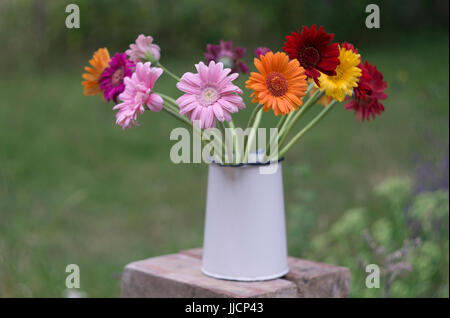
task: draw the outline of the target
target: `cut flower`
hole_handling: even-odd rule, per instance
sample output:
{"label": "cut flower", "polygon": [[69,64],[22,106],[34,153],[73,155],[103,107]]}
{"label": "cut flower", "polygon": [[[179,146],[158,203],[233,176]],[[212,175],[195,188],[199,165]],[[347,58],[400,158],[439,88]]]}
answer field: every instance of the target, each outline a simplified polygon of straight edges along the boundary
{"label": "cut flower", "polygon": [[307,76],[314,79],[317,84],[319,84],[317,80],[320,76],[323,73],[331,76],[336,74],[335,70],[339,62],[339,47],[338,43],[330,43],[335,35],[324,32],[323,25],[318,30],[315,24],[309,29],[304,25],[301,34],[298,30],[290,35],[286,36],[286,40],[285,45],[282,49],[288,54],[290,59],[297,59],[305,70]]}
{"label": "cut flower", "polygon": [[275,53],[269,52],[266,54],[254,59],[254,63],[259,72],[252,72],[249,79],[246,83],[246,87],[253,90],[252,96],[253,98],[252,102],[263,104],[266,112],[273,109],[275,115],[283,115],[298,109],[302,104],[302,96],[304,98],[307,86],[305,71],[296,59],[289,61],[287,54],[280,52]]}
{"label": "cut flower", "polygon": [[127,59],[125,53],[116,53],[116,55],[109,61],[109,65],[104,71],[100,78],[100,89],[104,92],[104,96],[107,101],[113,100],[116,104],[118,95],[124,91],[124,77],[131,77],[135,64],[131,61]]}
{"label": "cut flower", "polygon": [[151,36],[147,36],[140,34],[136,40],[135,43],[130,45],[130,49],[126,50],[125,53],[129,56],[130,60],[136,63],[150,61],[151,63],[155,63],[159,61],[160,57],[160,47],[153,43],[153,39]]}
{"label": "cut flower", "polygon": [[84,68],[87,73],[82,74],[82,76],[85,81],[82,82],[82,85],[84,85],[84,96],[100,94],[101,92],[100,86],[99,82],[101,75],[107,66],[110,60],[110,56],[108,50],[105,48],[100,48],[94,53],[92,58],[89,62],[92,67],[88,66]]}
{"label": "cut flower", "polygon": [[191,121],[200,121],[202,129],[208,128],[212,128],[216,126],[216,119],[222,122],[231,120],[231,113],[235,113],[246,107],[240,94],[242,94],[242,90],[237,86],[232,83],[239,75],[235,73],[228,75],[232,70],[228,68],[224,68],[224,64],[211,61],[207,67],[203,62],[195,65],[198,73],[195,74],[190,72],[185,73],[176,87],[185,94],[178,98],[176,101],[180,108],[180,114],[188,116]]}
{"label": "cut flower", "polygon": [[361,74],[361,70],[358,66],[360,63],[360,54],[355,54],[352,50],[348,50],[344,48],[340,48],[340,52],[339,59],[340,63],[336,69],[336,75],[330,76],[326,74],[322,74],[319,79],[320,86],[321,90],[325,90],[326,95],[335,99],[338,101],[343,101],[346,95],[351,96],[353,92],[353,88],[358,86],[358,81]]}
{"label": "cut flower", "polygon": [[255,49],[255,54],[258,59],[261,56],[259,55],[264,55],[269,52],[271,51],[271,49],[267,47],[259,47]]}
{"label": "cut flower", "polygon": [[357,116],[357,121],[362,120],[370,120],[370,117],[374,118],[382,113],[385,108],[379,101],[387,98],[387,96],[384,92],[388,84],[384,81],[383,75],[375,66],[366,61],[361,65],[362,69],[362,75],[359,81],[358,86],[355,90],[355,95],[353,99],[348,102],[344,107],[348,110],[353,110]]}
{"label": "cut flower", "polygon": [[245,56],[246,49],[239,47],[233,48],[233,44],[232,41],[228,41],[220,40],[220,45],[208,44],[204,55],[206,58],[207,64],[212,61],[217,63],[221,62],[227,68],[231,68],[232,73],[238,72],[245,73],[250,72],[247,66],[241,59]]}
{"label": "cut flower", "polygon": [[146,105],[152,111],[158,112],[162,109],[163,103],[163,99],[158,94],[152,93],[156,80],[160,77],[163,72],[162,68],[152,67],[150,62],[142,63],[139,62],[136,66],[136,70],[131,77],[127,77],[124,79],[125,91],[118,96],[123,102],[116,105],[113,109],[115,110],[119,110],[116,116],[116,124],[120,125],[124,129],[128,127],[132,124],[137,125],[137,115],[143,113]]}
{"label": "cut flower", "polygon": [[356,54],[358,54],[358,49],[354,47],[355,46],[351,43],[347,42],[343,42],[342,44],[341,42],[341,47],[346,49],[349,50],[353,51]]}

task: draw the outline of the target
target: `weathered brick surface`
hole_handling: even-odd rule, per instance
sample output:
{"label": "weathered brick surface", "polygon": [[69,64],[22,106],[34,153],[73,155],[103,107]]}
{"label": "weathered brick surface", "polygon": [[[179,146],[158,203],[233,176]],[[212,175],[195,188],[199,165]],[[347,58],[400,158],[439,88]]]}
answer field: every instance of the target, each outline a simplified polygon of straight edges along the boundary
{"label": "weathered brick surface", "polygon": [[298,297],[304,297],[308,298],[319,297],[323,298],[340,297],[349,297],[350,281],[350,272],[348,268],[314,262],[296,258],[289,257],[288,262],[290,270],[283,278],[295,283],[298,289]]}
{"label": "weathered brick surface", "polygon": [[202,274],[200,269],[202,249],[191,249],[168,255],[148,259],[131,263],[125,267],[122,278],[121,297],[238,297],[347,297],[349,291],[350,275],[347,268],[307,261],[290,257],[288,261],[291,270],[284,278],[261,282],[239,282],[215,279]]}

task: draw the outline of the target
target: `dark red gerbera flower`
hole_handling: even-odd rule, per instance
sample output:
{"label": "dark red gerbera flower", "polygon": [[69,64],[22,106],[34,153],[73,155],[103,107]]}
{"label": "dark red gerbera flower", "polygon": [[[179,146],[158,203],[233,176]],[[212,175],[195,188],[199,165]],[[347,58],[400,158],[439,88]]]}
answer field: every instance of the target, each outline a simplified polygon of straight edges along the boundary
{"label": "dark red gerbera flower", "polygon": [[387,83],[384,81],[383,74],[377,70],[376,66],[373,65],[366,61],[365,63],[360,65],[362,71],[362,75],[359,80],[358,86],[354,91],[354,97],[344,106],[348,110],[353,110],[357,116],[357,121],[362,120],[370,120],[370,117],[375,118],[375,116],[381,114],[384,110],[384,106],[378,101],[388,98],[384,91],[387,87]]}
{"label": "dark red gerbera flower", "polygon": [[334,34],[325,33],[322,26],[317,30],[316,25],[313,25],[310,30],[304,25],[302,32],[298,30],[290,35],[286,36],[287,41],[282,49],[289,55],[290,59],[297,59],[303,67],[307,76],[313,78],[318,86],[319,84],[317,78],[320,77],[320,72],[332,76],[336,75],[335,69],[340,62],[338,58],[340,53],[338,43],[334,43],[330,44],[334,36]]}
{"label": "dark red gerbera flower", "polygon": [[353,51],[356,54],[358,54],[358,49],[354,47],[354,45],[348,42],[343,42],[342,44],[341,42],[341,47],[346,49],[349,50]]}
{"label": "dark red gerbera flower", "polygon": [[[359,86],[354,89],[354,93],[357,99],[360,99],[361,97],[365,99],[366,93],[366,92],[370,90],[370,88],[367,84],[370,80],[370,76],[367,71],[368,70],[364,71],[362,63],[361,63],[357,66],[362,70],[362,74],[359,80],[358,85]],[[352,51],[356,54],[358,54],[358,49],[351,43],[347,42],[343,42],[342,44],[341,42],[341,47]]]}

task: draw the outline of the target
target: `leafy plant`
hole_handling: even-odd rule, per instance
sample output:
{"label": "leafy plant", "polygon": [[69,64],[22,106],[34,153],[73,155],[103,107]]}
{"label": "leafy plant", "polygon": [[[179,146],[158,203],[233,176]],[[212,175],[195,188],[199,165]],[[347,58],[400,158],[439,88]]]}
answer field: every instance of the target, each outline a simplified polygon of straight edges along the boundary
{"label": "leafy plant", "polygon": [[[413,182],[407,178],[391,178],[374,187],[374,195],[380,206],[378,211],[372,211],[373,207],[361,207],[353,208],[344,213],[337,221],[333,223],[327,232],[313,236],[311,247],[303,257],[346,266],[351,269],[351,295],[361,297],[449,297],[449,195],[448,190],[437,190],[415,194]],[[380,269],[380,288],[368,289],[365,284],[366,274],[365,269],[367,264],[377,264]]]}

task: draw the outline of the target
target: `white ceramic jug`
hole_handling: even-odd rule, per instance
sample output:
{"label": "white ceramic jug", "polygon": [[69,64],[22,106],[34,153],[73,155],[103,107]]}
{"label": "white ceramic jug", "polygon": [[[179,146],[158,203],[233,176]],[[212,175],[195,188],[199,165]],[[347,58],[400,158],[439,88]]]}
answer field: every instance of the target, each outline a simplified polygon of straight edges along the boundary
{"label": "white ceramic jug", "polygon": [[254,281],[276,279],[288,273],[285,215],[281,161],[275,172],[267,174],[261,173],[261,165],[255,164],[236,166],[223,166],[212,163],[209,167],[202,269],[203,273],[216,278],[243,281]]}

